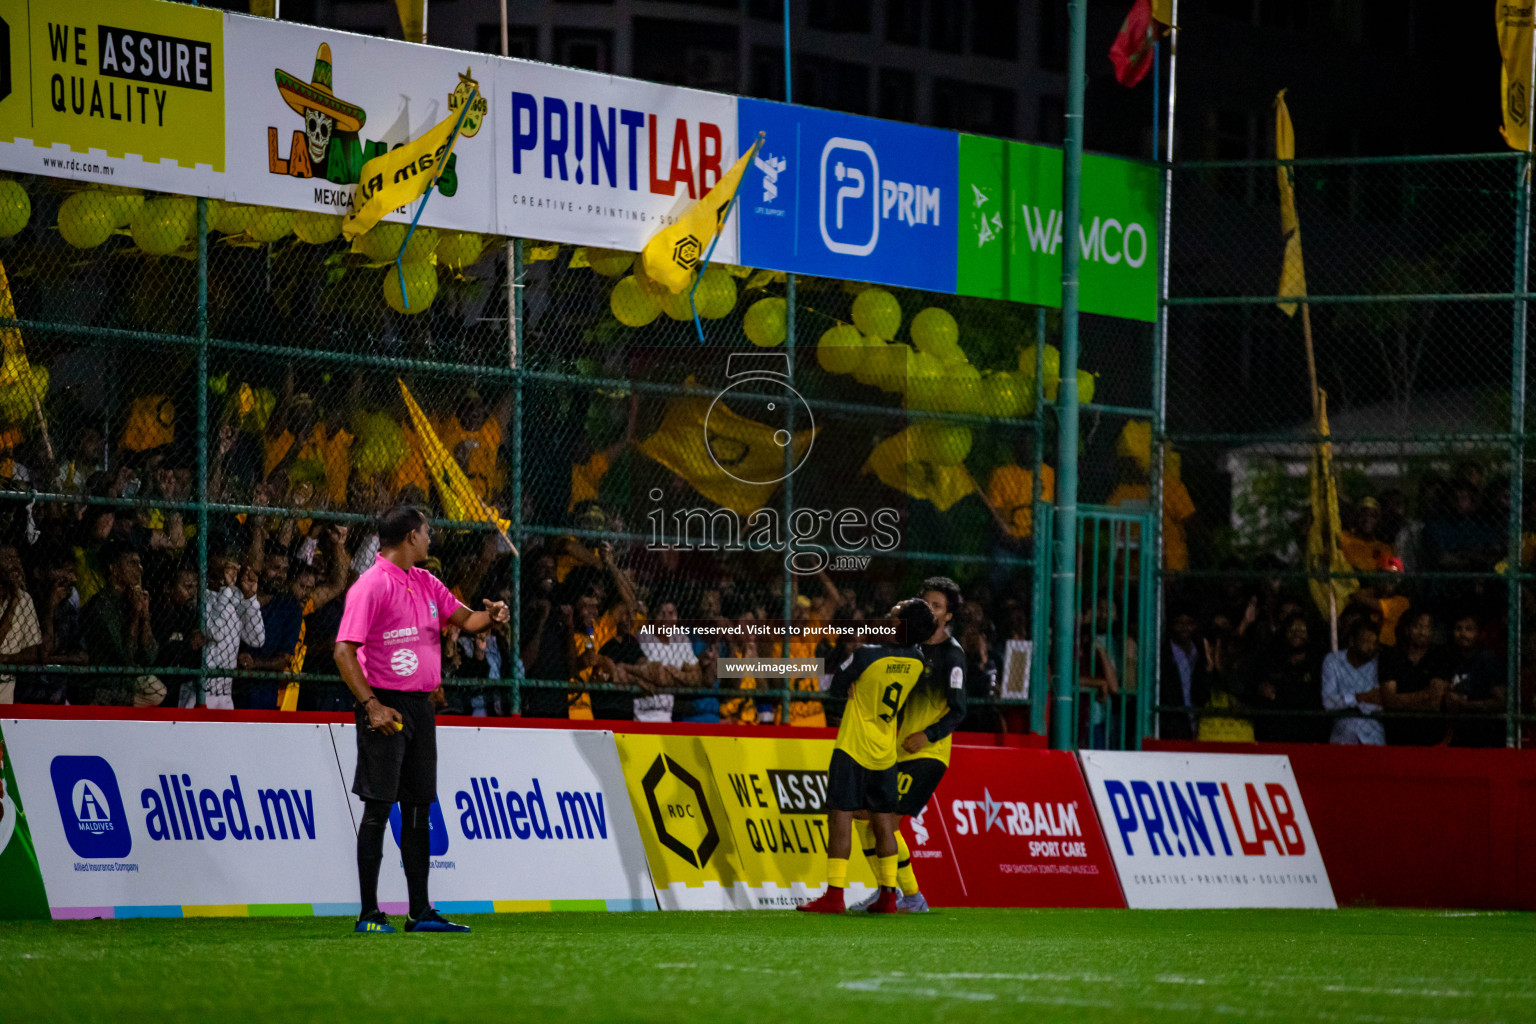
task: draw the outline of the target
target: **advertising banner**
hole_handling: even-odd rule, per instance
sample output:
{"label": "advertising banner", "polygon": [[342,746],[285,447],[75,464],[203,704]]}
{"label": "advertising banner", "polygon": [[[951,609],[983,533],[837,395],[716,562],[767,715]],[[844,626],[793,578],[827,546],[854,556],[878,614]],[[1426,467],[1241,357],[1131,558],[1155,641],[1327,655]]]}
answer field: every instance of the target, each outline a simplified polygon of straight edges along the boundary
{"label": "advertising banner", "polygon": [[741,263],[756,267],[951,292],[956,284],[958,136],[952,132],[778,103],[744,99],[738,101],[738,141],[743,152],[761,131],[766,141],[743,180],[741,192]]}
{"label": "advertising banner", "polygon": [[0,919],[49,918],[49,909],[36,856],[14,774],[6,763],[3,723],[0,723]]}
{"label": "advertising banner", "polygon": [[1128,905],[1133,908],[1163,909],[1223,907],[1336,907],[1333,891],[1288,758],[1282,755],[1137,753],[1083,751],[1079,754],[1098,817],[1111,849]]}
{"label": "advertising banner", "polygon": [[[432,808],[430,891],[435,905],[444,912],[475,913],[539,910],[656,910],[656,902],[641,835],[630,806],[611,732],[439,727],[438,732],[438,801]],[[381,908],[390,914],[407,911],[403,869],[399,859],[399,807],[395,808],[380,881]],[[336,759],[349,791],[356,762],[356,726],[332,725]],[[348,795],[355,815],[361,819],[361,799]]]}
{"label": "advertising banner", "polygon": [[16,172],[201,195],[216,194],[225,164],[225,71],[224,16],[218,11],[152,0],[72,0],[62,3],[39,0],[0,0],[0,45],[6,46],[4,74],[0,76],[0,167]]}
{"label": "advertising banner", "polygon": [[[369,159],[419,137],[468,105],[454,153],[448,158],[420,223],[436,227],[485,232],[495,226],[495,131],[491,119],[500,115],[491,99],[496,59],[482,55],[317,29],[259,18],[227,15],[229,81],[226,197],[238,202],[333,214],[349,214],[362,168]],[[409,222],[416,203],[387,215],[385,219]]]}
{"label": "advertising banner", "polygon": [[[738,147],[737,100],[733,97],[518,60],[498,60],[494,109],[498,146],[498,223],[501,234],[635,251],[719,181],[751,143]],[[739,263],[735,215],[724,224],[712,261]]]}
{"label": "advertising banner", "polygon": [[[960,201],[957,291],[962,294],[1060,307],[1061,303],[1062,201],[1063,154],[1060,149],[960,134],[958,174]],[[1156,316],[1158,287],[1158,226],[1162,181],[1155,166],[1087,153],[1083,159],[1081,290],[1082,311],[1153,322]]]}
{"label": "advertising banner", "polygon": [[1019,907],[1125,907],[1109,850],[1075,760],[1069,752],[981,747],[956,747],[950,767],[923,813],[909,819],[905,831],[920,886],[934,906]]}
{"label": "advertising banner", "polygon": [[29,809],[28,823],[54,918],[338,913],[327,904],[357,903],[354,824],[325,725],[108,721],[57,721],[30,719],[5,721],[6,757]]}

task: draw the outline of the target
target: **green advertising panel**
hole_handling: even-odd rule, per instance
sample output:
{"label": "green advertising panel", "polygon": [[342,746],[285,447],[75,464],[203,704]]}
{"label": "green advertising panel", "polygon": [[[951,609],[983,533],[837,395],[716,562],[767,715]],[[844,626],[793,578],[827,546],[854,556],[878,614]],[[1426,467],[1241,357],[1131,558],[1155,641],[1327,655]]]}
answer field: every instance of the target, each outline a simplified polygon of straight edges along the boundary
{"label": "green advertising panel", "polygon": [[[958,293],[1057,307],[1061,305],[1062,193],[1062,152],[1058,149],[961,134],[959,157],[960,192]],[[1156,317],[1159,249],[1157,241],[1160,180],[1155,166],[1085,153],[1083,167],[1081,309],[1086,312],[1150,321]]]}
{"label": "green advertising panel", "polygon": [[49,907],[14,774],[5,759],[3,733],[0,733],[0,920],[50,917]]}

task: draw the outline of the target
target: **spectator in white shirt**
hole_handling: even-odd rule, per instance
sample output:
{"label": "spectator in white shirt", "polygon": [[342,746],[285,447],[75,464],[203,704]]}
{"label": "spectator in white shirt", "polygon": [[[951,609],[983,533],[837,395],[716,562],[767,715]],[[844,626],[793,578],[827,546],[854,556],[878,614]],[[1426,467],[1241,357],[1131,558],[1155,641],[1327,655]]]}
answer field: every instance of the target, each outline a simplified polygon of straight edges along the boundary
{"label": "spectator in white shirt", "polygon": [[[641,649],[653,673],[652,682],[659,687],[697,687],[701,684],[702,672],[691,639],[686,633],[677,631],[678,613],[675,603],[669,600],[659,604],[655,620],[641,629],[639,636]],[[670,694],[654,694],[635,700],[635,720],[640,721],[673,721],[674,696]],[[672,631],[659,630],[654,627],[671,627]]]}
{"label": "spectator in white shirt", "polygon": [[[228,557],[216,556],[209,560],[209,581],[218,584],[217,589],[210,588],[205,594],[204,621],[207,642],[203,652],[205,668],[227,670],[249,666],[251,655],[240,655],[240,644],[256,649],[265,643],[265,627],[257,594],[259,579],[255,571]],[[231,677],[206,678],[204,685],[204,705],[211,708],[234,709]],[[191,707],[196,701],[195,687],[182,686],[182,707]]]}
{"label": "spectator in white shirt", "polygon": [[[0,664],[38,664],[42,637],[33,601],[25,586],[25,574],[17,547],[11,544],[0,545],[0,607]],[[0,704],[14,703],[17,677],[0,674]]]}
{"label": "spectator in white shirt", "polygon": [[1323,661],[1321,686],[1323,707],[1330,710],[1350,709],[1359,713],[1336,719],[1333,726],[1330,742],[1340,744],[1385,745],[1385,735],[1382,723],[1370,717],[1381,710],[1378,680],[1378,652],[1379,622],[1372,617],[1361,617],[1348,630],[1346,650],[1331,652]]}

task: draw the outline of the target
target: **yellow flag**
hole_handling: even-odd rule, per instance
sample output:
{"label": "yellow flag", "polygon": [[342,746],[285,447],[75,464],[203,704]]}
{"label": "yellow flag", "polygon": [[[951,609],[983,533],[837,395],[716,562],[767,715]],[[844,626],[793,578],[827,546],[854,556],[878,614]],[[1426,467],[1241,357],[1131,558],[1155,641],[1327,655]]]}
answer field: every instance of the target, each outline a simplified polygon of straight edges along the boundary
{"label": "yellow flag", "polygon": [[1532,6],[1499,0],[1496,4],[1496,26],[1501,54],[1501,98],[1503,121],[1500,131],[1508,145],[1515,150],[1524,151],[1531,149],[1529,124],[1530,102],[1529,90],[1532,77]]}
{"label": "yellow flag", "polygon": [[[1281,297],[1303,296],[1307,294],[1298,217],[1295,204],[1294,185],[1294,166],[1280,163],[1277,167],[1280,198],[1281,225],[1284,242],[1284,257],[1278,292]],[[1276,159],[1282,161],[1295,159],[1295,143],[1294,130],[1284,98],[1286,90],[1282,89],[1276,97]],[[1298,305],[1293,302],[1278,302],[1279,308],[1289,316],[1294,316]]]}
{"label": "yellow flag", "polygon": [[956,503],[977,490],[976,484],[963,464],[943,465],[912,458],[913,428],[910,427],[878,444],[860,472],[874,472],[882,482],[915,498],[932,502],[940,511],[946,511]]}
{"label": "yellow flag", "polygon": [[[697,397],[686,396],[669,399],[660,428],[637,446],[641,453],[665,466],[690,484],[702,497],[744,516],[763,507],[778,488],[778,483],[752,483],[756,480],[776,481],[783,475],[784,449],[774,441],[774,428],[736,414],[722,402],[715,405],[715,394],[704,392]],[[796,465],[814,436],[814,429],[796,431],[791,441]],[[723,454],[730,452],[730,473],[725,472],[710,450]],[[690,389],[698,386],[691,375],[685,383]],[[711,436],[706,445],[705,424],[707,417]]]}
{"label": "yellow flag", "polygon": [[641,254],[643,268],[647,276],[668,288],[672,294],[679,294],[690,284],[692,275],[719,230],[745,171],[762,141],[761,134],[756,142],[706,194],[683,213],[675,223],[659,232],[646,243]]}
{"label": "yellow flag", "polygon": [[248,10],[251,15],[269,18],[278,18],[278,0],[249,0]]}
{"label": "yellow flag", "polygon": [[402,38],[408,42],[426,43],[427,0],[395,0],[402,27]]}
{"label": "yellow flag", "polygon": [[507,536],[509,521],[500,517],[496,509],[486,505],[476,492],[463,469],[444,446],[403,380],[397,378],[415,431],[421,444],[424,461],[436,487],[446,515],[453,520],[464,522],[483,522],[497,530],[511,553],[518,553]]}
{"label": "yellow flag", "polygon": [[421,197],[450,157],[458,137],[454,132],[461,113],[456,110],[416,140],[374,158],[363,165],[357,187],[355,212],[343,223],[343,235],[349,241],[371,229],[385,214],[404,206]]}
{"label": "yellow flag", "polygon": [[[14,326],[0,327],[0,344],[6,357],[24,357],[25,353],[23,338],[20,329]],[[0,263],[0,319],[11,320],[17,319],[15,306],[4,265]],[[0,383],[10,383],[13,381],[0,381]]]}
{"label": "yellow flag", "polygon": [[1154,20],[1164,25],[1173,26],[1173,0],[1151,0],[1151,13]]}
{"label": "yellow flag", "polygon": [[[1342,528],[1336,484],[1333,475],[1332,452],[1326,408],[1326,392],[1318,391],[1318,432],[1323,438],[1313,455],[1310,476],[1311,520],[1307,541],[1307,564],[1309,571],[1318,572],[1326,569],[1336,576],[1354,571],[1343,555],[1338,540]],[[1309,588],[1322,615],[1335,615],[1344,609],[1350,596],[1359,586],[1355,579],[1335,578],[1331,580],[1309,579]],[[1330,584],[1334,593],[1330,602]]]}

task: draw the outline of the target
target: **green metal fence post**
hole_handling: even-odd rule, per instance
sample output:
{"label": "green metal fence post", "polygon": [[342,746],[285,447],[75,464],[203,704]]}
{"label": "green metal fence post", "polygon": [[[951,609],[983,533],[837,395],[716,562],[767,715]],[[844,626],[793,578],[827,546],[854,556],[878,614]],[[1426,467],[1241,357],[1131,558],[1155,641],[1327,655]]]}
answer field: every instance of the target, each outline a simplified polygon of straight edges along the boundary
{"label": "green metal fence post", "polygon": [[[196,204],[197,258],[197,339],[198,348],[196,381],[197,395],[197,566],[198,578],[197,619],[200,630],[206,634],[205,608],[208,585],[208,545],[209,523],[208,515],[209,441],[208,435],[209,335],[208,308],[208,202],[206,198],[198,198]],[[206,663],[202,660],[196,682],[197,705],[202,705],[205,699]]]}
{"label": "green metal fence post", "polygon": [[525,362],[522,309],[523,297],[523,240],[517,237],[509,246],[508,274],[510,278],[508,315],[510,344],[509,361],[512,372],[513,402],[511,433],[512,471],[510,508],[508,512],[513,540],[520,552],[512,558],[512,649],[509,653],[512,661],[512,689],[510,714],[521,715],[521,690],[525,669],[521,658],[522,636],[522,557],[521,552],[527,541],[523,532],[522,485],[523,463],[523,433],[525,392],[523,367]]}
{"label": "green metal fence post", "polygon": [[[789,272],[786,276],[786,351],[788,359],[789,387],[794,390],[796,378],[794,359],[795,355],[795,275]],[[788,525],[792,520],[794,512],[793,495],[793,476],[795,447],[792,443],[784,446],[783,453],[785,476],[783,482],[783,522]],[[783,596],[782,607],[783,621],[786,625],[792,621],[794,596],[792,592],[795,577],[787,556],[783,568]],[[784,683],[786,694],[782,703],[782,724],[790,725],[790,700],[786,693],[792,688],[794,680],[786,676]],[[792,439],[795,428],[795,405],[786,402],[786,427]],[[789,638],[787,634],[781,644],[781,656],[788,658],[791,654]]]}
{"label": "green metal fence post", "polygon": [[1517,718],[1521,705],[1520,683],[1521,637],[1523,485],[1524,453],[1527,300],[1523,297],[1527,289],[1532,164],[1529,154],[1522,154],[1517,169],[1513,288],[1516,295],[1513,314],[1510,420],[1510,467],[1507,571],[1508,617],[1511,634],[1507,655],[1506,746],[1520,746],[1521,731]]}
{"label": "green metal fence post", "polygon": [[1032,559],[1031,574],[1033,601],[1031,625],[1032,653],[1030,679],[1030,729],[1033,734],[1044,735],[1047,727],[1050,683],[1049,659],[1046,653],[1050,635],[1046,623],[1050,610],[1051,556],[1050,532],[1043,495],[1043,479],[1045,456],[1043,379],[1044,375],[1044,348],[1046,341],[1046,309],[1042,306],[1036,308],[1034,431],[1035,453],[1032,486]]}
{"label": "green metal fence post", "polygon": [[1078,443],[1078,277],[1081,248],[1081,208],[1086,18],[1087,0],[1068,2],[1070,25],[1069,66],[1063,177],[1063,218],[1065,241],[1062,258],[1062,332],[1058,412],[1057,521],[1054,574],[1055,610],[1054,662],[1056,674],[1051,730],[1052,749],[1073,749],[1075,733],[1072,711],[1075,686],[1075,561]]}

